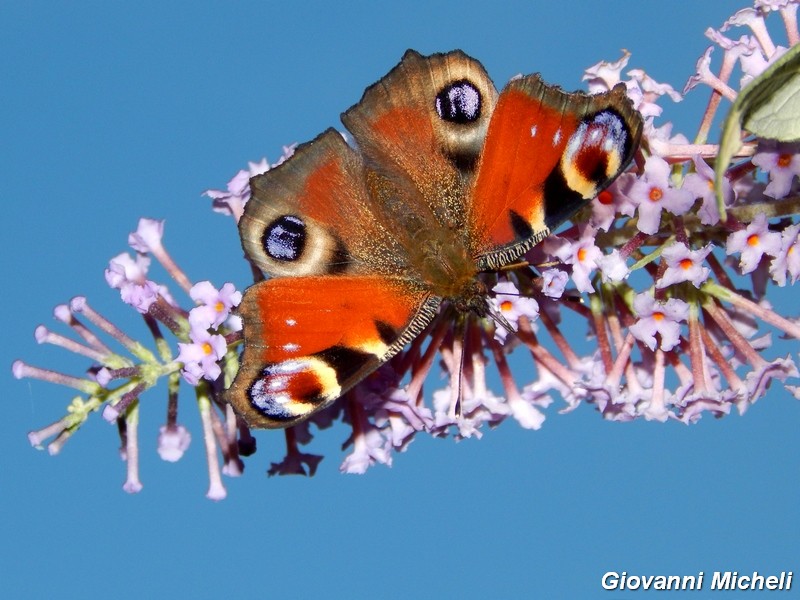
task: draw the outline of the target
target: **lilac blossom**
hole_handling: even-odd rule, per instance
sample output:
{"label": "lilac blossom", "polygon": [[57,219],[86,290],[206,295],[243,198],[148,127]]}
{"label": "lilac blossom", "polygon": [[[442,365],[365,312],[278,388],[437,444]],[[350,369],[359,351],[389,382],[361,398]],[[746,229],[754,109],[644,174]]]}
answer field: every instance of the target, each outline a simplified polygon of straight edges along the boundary
{"label": "lilac blossom", "polygon": [[712,250],[710,244],[699,250],[690,250],[684,243],[675,243],[664,250],[662,256],[666,264],[666,269],[663,275],[656,283],[656,288],[664,288],[677,283],[688,281],[698,288],[707,280],[711,270],[703,263]]}
{"label": "lilac blossom", "polygon": [[190,445],[191,439],[191,435],[185,427],[179,425],[171,427],[165,426],[160,427],[158,439],[158,446],[157,450],[159,455],[164,461],[171,462],[176,462],[181,458]]}
{"label": "lilac blossom", "polygon": [[620,282],[626,279],[630,272],[625,258],[618,249],[613,249],[610,254],[602,256],[598,261],[598,265],[603,277],[603,281]]}
{"label": "lilac blossom", "polygon": [[583,292],[590,292],[594,291],[591,281],[591,274],[595,271],[603,252],[595,245],[594,228],[586,226],[582,228],[580,236],[576,239],[572,239],[556,236],[552,236],[543,242],[545,249],[564,264],[572,266],[572,279],[578,291]]}
{"label": "lilac blossom", "polygon": [[727,240],[726,249],[727,254],[740,253],[739,265],[743,274],[751,273],[757,268],[764,254],[771,256],[778,257],[781,247],[781,235],[776,232],[770,231],[766,216],[760,212],[748,226],[741,230],[731,233]]}
{"label": "lilac blossom", "polygon": [[647,293],[637,295],[634,301],[634,308],[639,320],[630,327],[631,333],[653,351],[657,344],[656,335],[660,336],[658,346],[665,351],[670,351],[679,343],[681,326],[680,322],[686,320],[688,315],[688,303],[673,297],[665,302],[656,301],[654,297]]}
{"label": "lilac blossom", "polygon": [[[522,296],[512,281],[502,281],[492,288],[494,295],[491,299],[491,303],[496,313],[504,318],[507,324],[515,329],[520,318],[524,316],[533,321],[538,317],[539,306],[535,299]],[[495,332],[495,338],[502,343],[506,340],[509,330],[504,326],[497,326]]]}
{"label": "lilac blossom", "polygon": [[128,253],[121,253],[109,261],[109,265],[105,272],[105,278],[110,287],[120,290],[120,294],[122,301],[131,306],[141,313],[147,313],[153,303],[157,301],[160,296],[170,302],[172,300],[166,287],[147,279],[146,275],[150,264],[150,258],[142,254],[137,254],[136,259],[132,259]]}
{"label": "lilac blossom", "polygon": [[225,191],[209,189],[202,193],[212,199],[212,210],[228,216],[233,216],[237,223],[243,212],[244,206],[250,198],[250,187],[249,183],[251,178],[279,165],[292,156],[296,147],[296,143],[288,146],[284,146],[282,154],[278,160],[271,165],[264,157],[258,162],[248,162],[248,169],[243,169],[237,172],[229,181]]}
{"label": "lilac blossom", "polygon": [[[683,182],[682,189],[691,193],[697,198],[702,200],[702,204],[698,212],[702,225],[716,225],[720,219],[714,191],[714,170],[697,154],[692,160],[695,171],[687,174]],[[723,182],[723,197],[726,206],[731,206],[734,199],[733,189],[726,178]]]}
{"label": "lilac blossom", "polygon": [[771,263],[769,270],[770,274],[777,284],[782,287],[786,285],[787,281],[787,272],[790,276],[793,285],[800,276],[800,224],[796,224],[788,227],[781,232],[781,245],[780,250]]}
{"label": "lilac blossom", "polygon": [[182,372],[185,380],[191,385],[197,385],[201,377],[211,381],[215,380],[221,373],[219,362],[224,356],[227,349],[225,339],[221,335],[209,333],[206,329],[193,329],[191,335],[192,343],[178,343],[180,351],[176,361],[183,363]]}
{"label": "lilac blossom", "polygon": [[592,202],[592,210],[591,225],[598,229],[608,231],[620,215],[632,216],[635,211],[635,206],[628,198],[627,192],[632,184],[636,181],[636,177],[631,173],[623,173],[610,187],[600,193]]}
{"label": "lilac blossom", "polygon": [[789,194],[796,176],[800,175],[800,156],[798,152],[800,145],[796,144],[781,143],[767,141],[760,145],[759,150],[752,159],[753,164],[759,167],[769,174],[769,183],[764,191],[766,195],[778,199],[783,198]]}
{"label": "lilac blossom", "polygon": [[675,215],[683,214],[693,205],[694,199],[689,191],[675,188],[670,181],[670,166],[663,158],[656,156],[649,156],[645,163],[644,172],[640,177],[631,187],[628,196],[637,207],[638,220],[636,225],[641,232],[648,234],[655,234],[659,229],[662,213],[665,210]]}
{"label": "lilac blossom", "polygon": [[229,317],[231,309],[237,306],[241,302],[242,294],[230,283],[226,283],[218,290],[208,281],[203,281],[194,285],[190,291],[190,297],[200,305],[192,309],[189,316],[190,324],[200,328],[219,327]]}
{"label": "lilac blossom", "polygon": [[560,298],[563,294],[570,276],[565,271],[558,269],[551,268],[542,271],[543,293],[547,296],[554,299]]}

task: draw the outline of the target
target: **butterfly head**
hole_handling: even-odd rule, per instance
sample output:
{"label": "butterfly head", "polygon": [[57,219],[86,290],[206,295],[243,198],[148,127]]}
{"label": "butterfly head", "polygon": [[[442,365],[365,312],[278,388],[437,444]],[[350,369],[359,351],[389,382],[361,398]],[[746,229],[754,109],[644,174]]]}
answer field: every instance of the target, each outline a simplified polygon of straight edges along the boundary
{"label": "butterfly head", "polygon": [[477,278],[471,278],[464,282],[458,294],[451,299],[452,304],[457,311],[461,313],[471,313],[481,317],[485,317],[490,313],[491,309],[488,300],[488,289],[484,282]]}

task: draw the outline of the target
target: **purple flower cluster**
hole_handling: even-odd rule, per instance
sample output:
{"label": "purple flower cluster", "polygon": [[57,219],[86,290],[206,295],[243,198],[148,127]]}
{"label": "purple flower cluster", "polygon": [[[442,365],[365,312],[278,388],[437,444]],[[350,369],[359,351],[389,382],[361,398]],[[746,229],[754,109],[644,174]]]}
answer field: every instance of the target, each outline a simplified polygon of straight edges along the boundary
{"label": "purple flower cluster", "polygon": [[[328,409],[285,431],[287,455],[270,466],[269,474],[314,474],[322,457],[299,450],[313,440],[312,432],[340,421],[349,426],[342,472],[362,473],[375,463],[387,464],[419,434],[473,438],[510,417],[525,429],[540,428],[547,408],[560,398],[564,413],[588,402],[606,419],[695,422],[707,413],[717,416],[746,411],[773,382],[800,378],[793,356],[770,356],[772,334],[800,338],[800,324],[773,311],[766,290],[794,283],[800,275],[799,144],[747,138],[726,173],[722,192],[726,215],[721,215],[715,199],[713,163],[719,148],[706,140],[723,100],[732,102],[740,90],[787,50],[772,40],[769,28],[783,26],[789,45],[798,45],[797,0],[756,0],[754,7],[739,11],[718,29],[705,32],[711,43],[682,93],[709,93],[708,104],[692,142],[662,118],[662,100],[681,101],[682,94],[639,69],[625,70],[631,58],[627,52],[616,62],[601,62],[585,71],[589,91],[605,91],[622,81],[645,120],[644,140],[631,168],[574,220],[577,224],[545,240],[525,257],[528,265],[486,278],[495,315],[490,319],[467,318],[457,324],[444,312],[398,355]],[[235,309],[242,297],[232,284],[191,283],[162,245],[163,223],[144,219],[128,241],[136,255],[121,254],[110,260],[105,279],[144,319],[154,337],[155,352],[129,337],[80,298],[56,308],[55,317],[72,330],[79,342],[38,327],[36,339],[85,355],[94,364],[83,379],[15,362],[14,375],[49,380],[79,390],[64,418],[28,436],[32,444],[56,453],[94,410],[119,426],[128,470],[125,491],[139,492],[137,426],[140,395],[164,376],[168,382],[167,418],[158,438],[158,452],[165,461],[177,461],[189,447],[192,435],[176,420],[180,379],[195,390],[209,470],[209,498],[220,499],[227,494],[220,475],[237,476],[244,470],[241,456],[252,453],[256,445],[246,426],[224,401],[222,392],[235,375],[242,338]],[[249,178],[271,167],[265,159],[236,174],[224,191],[207,190],[214,209],[238,220],[249,197]],[[147,278],[153,256],[194,303],[183,309],[165,286]],[[425,396],[423,386],[437,363],[447,376],[442,387]],[[527,354],[532,367],[515,376],[508,360],[511,352]],[[582,355],[575,350],[576,331],[590,334],[593,349]],[[120,342],[126,354],[111,351],[92,328]],[[487,381],[489,371],[498,372],[501,389],[492,390]],[[165,327],[177,341],[177,356],[163,333]],[[785,385],[799,399],[800,386]],[[714,70],[715,51],[723,56]],[[281,163],[294,149],[286,147]]]}

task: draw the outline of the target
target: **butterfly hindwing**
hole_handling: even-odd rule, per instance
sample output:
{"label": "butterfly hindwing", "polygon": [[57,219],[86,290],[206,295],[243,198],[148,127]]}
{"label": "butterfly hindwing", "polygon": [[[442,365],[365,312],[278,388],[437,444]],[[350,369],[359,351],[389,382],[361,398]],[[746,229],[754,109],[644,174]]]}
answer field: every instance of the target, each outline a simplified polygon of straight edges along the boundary
{"label": "butterfly hindwing", "polygon": [[256,284],[246,291],[239,310],[243,319],[246,344],[239,372],[228,393],[229,400],[252,427],[274,428],[290,426],[327,406],[397,352],[427,324],[438,309],[438,299],[410,290],[404,280],[382,276],[324,276],[276,278]]}
{"label": "butterfly hindwing", "polygon": [[545,84],[537,74],[512,80],[501,93],[490,123],[478,171],[471,194],[469,224],[472,250],[481,268],[491,269],[515,260],[572,215],[613,181],[629,163],[638,144],[641,131],[641,118],[632,107],[621,84],[605,94],[566,93],[559,88]]}

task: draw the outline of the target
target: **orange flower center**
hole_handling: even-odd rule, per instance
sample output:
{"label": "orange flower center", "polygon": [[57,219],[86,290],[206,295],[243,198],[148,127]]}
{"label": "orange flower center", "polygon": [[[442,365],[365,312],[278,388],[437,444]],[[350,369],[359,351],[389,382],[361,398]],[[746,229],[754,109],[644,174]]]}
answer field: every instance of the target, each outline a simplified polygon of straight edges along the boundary
{"label": "orange flower center", "polygon": [[694,264],[692,260],[688,258],[685,258],[681,260],[679,264],[682,269],[686,270],[690,269],[693,265]]}
{"label": "orange flower center", "polygon": [[224,310],[224,304],[220,301],[218,301],[215,305],[214,307],[216,312],[220,313],[221,312]]}
{"label": "orange flower center", "polygon": [[585,248],[580,248],[577,252],[576,256],[577,256],[579,262],[583,262],[584,261],[586,257],[587,251]]}
{"label": "orange flower center", "polygon": [[747,244],[750,246],[757,246],[759,243],[759,238],[758,234],[751,234],[747,239]]}
{"label": "orange flower center", "polygon": [[507,300],[501,302],[500,307],[501,311],[506,312],[510,311],[512,309],[513,305],[511,301]]}
{"label": "orange flower center", "polygon": [[663,197],[663,193],[662,189],[657,187],[652,187],[649,193],[649,199],[654,202],[660,201]]}
{"label": "orange flower center", "polygon": [[613,194],[607,190],[603,190],[597,197],[598,201],[602,204],[607,205],[611,205],[613,202]]}
{"label": "orange flower center", "polygon": [[652,314],[652,318],[656,321],[660,321],[664,319],[665,317],[664,313],[660,312],[655,312]]}
{"label": "orange flower center", "polygon": [[213,350],[212,346],[208,342],[204,342],[202,346],[202,348],[203,352],[207,355],[211,355]]}
{"label": "orange flower center", "polygon": [[792,158],[792,154],[788,154],[784,153],[786,154],[782,154],[778,157],[777,164],[779,167],[784,168],[788,167],[790,165]]}

